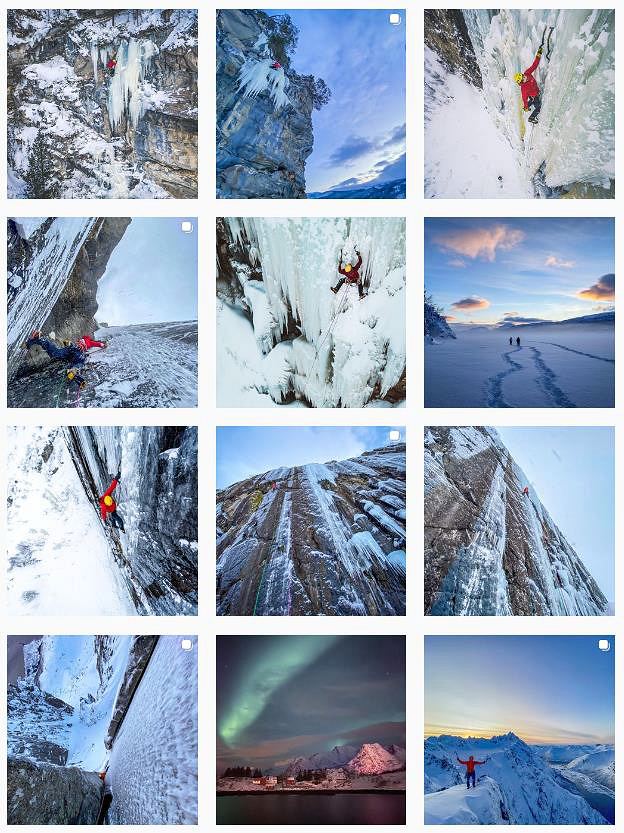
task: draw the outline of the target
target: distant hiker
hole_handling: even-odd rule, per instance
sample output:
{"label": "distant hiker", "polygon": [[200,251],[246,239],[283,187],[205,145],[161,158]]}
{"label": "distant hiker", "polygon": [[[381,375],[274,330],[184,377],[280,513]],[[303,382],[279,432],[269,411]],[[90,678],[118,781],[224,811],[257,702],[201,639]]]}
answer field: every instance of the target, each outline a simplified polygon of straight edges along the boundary
{"label": "distant hiker", "polygon": [[273,481],[271,486],[272,490],[276,490],[277,486],[276,482],[274,481]]}
{"label": "distant hiker", "polygon": [[75,344],[69,342],[61,348],[50,339],[42,337],[41,331],[34,331],[28,340],[25,345],[27,349],[35,345],[42,347],[51,358],[67,362],[73,365],[84,365],[85,361],[85,357],[82,350]]}
{"label": "distant hiker", "polygon": [[466,767],[466,779],[467,789],[469,789],[470,779],[472,778],[473,789],[476,785],[475,780],[476,779],[475,766],[478,765],[482,765],[486,763],[488,759],[487,758],[483,761],[478,761],[471,755],[467,761],[462,760],[457,756],[457,761]]}
{"label": "distant hiker", "polygon": [[517,347],[518,346],[520,345],[520,337],[517,337],[516,340]]}
{"label": "distant hiker", "polygon": [[111,484],[105,493],[99,498],[99,502],[102,519],[105,523],[108,514],[110,516],[111,526],[119,529],[125,533],[125,527],[123,519],[117,510],[117,505],[111,494],[117,486],[120,479],[120,473],[119,471],[112,481]]}
{"label": "distant hiker", "polygon": [[521,89],[521,93],[524,107],[524,111],[529,112],[529,107],[533,107],[533,111],[527,120],[533,123],[537,123],[537,117],[541,108],[541,100],[539,88],[537,82],[533,76],[533,72],[537,69],[542,53],[542,46],[538,50],[534,61],[529,68],[522,73],[515,73],[514,79]]}
{"label": "distant hiker", "polygon": [[85,352],[91,348],[105,348],[109,345],[104,341],[99,341],[91,339],[89,335],[85,335],[79,340],[77,344],[81,351]]}
{"label": "distant hiker", "polygon": [[509,344],[511,345],[513,344],[513,340],[511,336],[509,339]]}
{"label": "distant hiker", "polygon": [[343,254],[341,249],[338,271],[343,277],[339,279],[338,283],[334,286],[330,288],[335,295],[346,281],[349,284],[357,284],[360,300],[365,297],[359,270],[362,264],[362,256],[356,248],[355,252],[358,258],[354,266],[350,262],[346,262],[343,268]]}
{"label": "distant hiker", "polygon": [[525,486],[523,490],[523,494],[527,496],[529,495],[529,493],[528,486]]}
{"label": "distant hiker", "polygon": [[282,68],[282,65],[277,61],[276,61],[271,65],[271,69],[278,70]]}
{"label": "distant hiker", "polygon": [[110,75],[113,76],[115,72],[117,61],[113,58],[111,57],[108,61],[106,65],[106,68]]}

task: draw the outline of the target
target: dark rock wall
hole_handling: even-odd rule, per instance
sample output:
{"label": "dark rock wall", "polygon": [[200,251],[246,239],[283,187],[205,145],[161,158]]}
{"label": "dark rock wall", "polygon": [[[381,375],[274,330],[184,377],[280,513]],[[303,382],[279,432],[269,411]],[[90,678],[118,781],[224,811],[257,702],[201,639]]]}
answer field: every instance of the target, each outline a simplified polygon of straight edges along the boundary
{"label": "dark rock wall", "polygon": [[483,85],[481,73],[461,9],[424,9],[424,29],[426,45],[433,49],[450,72],[460,75],[475,86],[481,89]]}

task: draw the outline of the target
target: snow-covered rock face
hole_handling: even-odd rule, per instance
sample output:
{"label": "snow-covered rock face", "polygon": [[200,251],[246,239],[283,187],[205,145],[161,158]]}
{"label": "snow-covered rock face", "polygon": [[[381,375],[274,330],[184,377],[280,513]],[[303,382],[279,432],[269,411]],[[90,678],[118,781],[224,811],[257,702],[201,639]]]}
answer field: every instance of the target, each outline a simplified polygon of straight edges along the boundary
{"label": "snow-covered rock face", "polygon": [[[608,824],[607,819],[590,805],[572,786],[568,789],[538,753],[512,733],[490,738],[463,738],[450,736],[430,737],[425,742],[425,794],[424,803],[426,824]],[[457,756],[466,761],[471,754],[478,761],[486,761],[476,767],[477,777],[476,788],[467,790],[465,784],[466,767],[457,761]]]}
{"label": "snow-covered rock face", "polygon": [[[451,158],[452,137],[444,142],[446,159],[432,145],[425,155],[429,157],[427,177],[429,196],[508,197],[613,197],[615,170],[615,14],[613,9],[597,10],[497,10],[475,9],[462,12],[482,78],[482,92],[463,81],[467,77],[465,56],[455,57],[430,38],[428,42],[453,74],[444,78],[432,59],[426,62],[427,84],[435,100],[428,105],[436,137],[443,134],[442,110],[447,109],[469,132],[465,146],[467,163]],[[512,77],[531,66],[546,27],[554,26],[549,61],[546,47],[535,76],[541,91],[542,104],[538,126],[527,124],[518,87]],[[490,125],[479,125],[484,104]],[[444,171],[454,180],[453,191],[449,192]],[[475,159],[478,176],[469,177],[468,166],[475,172]],[[471,143],[471,134],[481,145]],[[468,122],[470,110],[476,118]],[[465,131],[458,131],[464,142]],[[471,100],[470,108],[461,109]]]}
{"label": "snow-covered rock face", "polygon": [[457,338],[445,319],[433,305],[425,301],[424,306],[424,335],[430,342],[434,342],[438,338]]}
{"label": "snow-covered rock face", "polygon": [[400,615],[405,613],[405,445],[398,444],[372,451],[351,460],[273,470],[217,492],[217,613],[224,615]]}
{"label": "snow-covered rock face", "polygon": [[550,517],[533,489],[493,429],[432,427],[425,431],[425,489],[424,512],[425,534],[425,612],[434,615],[605,615],[607,600],[579,558]]}
{"label": "snow-covered rock face", "polygon": [[308,757],[299,757],[280,770],[280,774],[287,776],[295,776],[301,772],[327,770],[336,770],[343,773],[346,778],[351,778],[359,776],[374,775],[405,770],[406,750],[396,745],[385,747],[378,743],[372,742],[356,746],[347,745],[335,747],[328,752],[320,752]]}
{"label": "snow-covered rock face", "polygon": [[[9,197],[22,197],[30,147],[39,132],[44,136],[62,198],[114,197],[193,198],[197,196],[197,10],[186,10],[11,10],[8,15],[8,113]],[[112,57],[118,64],[112,77],[105,65]]]}
{"label": "snow-covered rock face", "polygon": [[400,770],[405,768],[405,762],[398,759],[382,746],[377,743],[367,743],[362,746],[358,752],[344,767],[348,772],[360,775],[371,775]]}
{"label": "snow-covered rock face", "polygon": [[[298,402],[315,407],[348,407],[401,405],[405,398],[405,221],[398,218],[306,218],[288,219],[228,218],[217,223],[217,344],[218,404],[225,407],[262,406]],[[330,290],[339,280],[338,266],[342,250],[344,261],[356,262],[356,249],[363,258],[360,274],[368,296],[360,301],[356,286],[345,284],[336,296]]]}
{"label": "snow-covered rock face", "polygon": [[261,15],[257,11],[225,9],[217,11],[217,196],[229,198],[305,198],[305,161],[313,150],[312,97],[301,77],[292,70],[274,70]]}
{"label": "snow-covered rock face", "polygon": [[[8,578],[9,611],[25,614],[94,613],[101,615],[157,614],[161,615],[194,614],[197,608],[197,429],[180,427],[75,427],[64,429],[12,428],[9,459]],[[114,494],[127,531],[124,535],[101,521],[98,498],[105,492],[117,470],[122,476]],[[44,507],[38,523],[33,522],[32,504],[35,494]]]}

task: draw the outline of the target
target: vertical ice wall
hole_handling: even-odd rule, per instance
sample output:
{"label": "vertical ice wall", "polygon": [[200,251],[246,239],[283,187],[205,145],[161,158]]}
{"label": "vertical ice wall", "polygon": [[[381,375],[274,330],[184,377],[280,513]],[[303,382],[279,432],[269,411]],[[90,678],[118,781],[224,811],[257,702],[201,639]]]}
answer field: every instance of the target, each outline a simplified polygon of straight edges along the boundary
{"label": "vertical ice wall", "polygon": [[114,130],[122,122],[124,115],[128,117],[132,127],[136,126],[144,110],[144,96],[140,87],[152,58],[158,50],[156,46],[151,41],[130,39],[121,43],[117,51],[116,58],[117,64],[110,83],[108,103],[108,112],[111,125]]}
{"label": "vertical ice wall", "polygon": [[[501,132],[505,135],[529,179],[544,165],[545,184],[552,188],[579,182],[608,187],[615,174],[614,141],[615,20],[614,9],[592,10],[493,10],[464,10],[464,16],[483,79],[483,92],[490,115]],[[512,76],[530,66],[540,45],[545,28],[553,26],[550,61],[546,59],[546,47],[535,76],[542,92],[542,107],[537,127],[527,127],[518,86]]]}

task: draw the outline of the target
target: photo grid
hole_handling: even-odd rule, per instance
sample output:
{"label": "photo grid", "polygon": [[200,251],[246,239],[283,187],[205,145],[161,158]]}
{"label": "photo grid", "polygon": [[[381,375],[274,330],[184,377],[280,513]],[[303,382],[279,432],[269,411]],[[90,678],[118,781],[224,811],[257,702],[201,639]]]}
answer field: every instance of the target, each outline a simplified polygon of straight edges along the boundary
{"label": "photo grid", "polygon": [[614,825],[620,566],[620,387],[616,382],[615,275],[622,242],[615,199],[615,4],[597,9],[449,9],[369,3],[315,4],[302,0],[280,8],[219,3],[57,8],[44,3],[3,10],[6,157],[4,199],[7,261],[5,401],[2,432],[5,562],[0,663],[6,670],[2,823],[8,825],[191,825],[202,829],[462,825]]}

